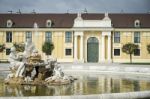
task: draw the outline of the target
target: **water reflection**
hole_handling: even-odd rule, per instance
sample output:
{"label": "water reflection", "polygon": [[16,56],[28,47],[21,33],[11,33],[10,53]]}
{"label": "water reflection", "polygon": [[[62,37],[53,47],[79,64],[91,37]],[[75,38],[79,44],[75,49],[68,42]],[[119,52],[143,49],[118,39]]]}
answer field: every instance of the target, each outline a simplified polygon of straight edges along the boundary
{"label": "water reflection", "polygon": [[150,81],[141,81],[135,80],[121,79],[117,77],[108,77],[100,75],[98,76],[93,76],[82,75],[78,76],[75,76],[79,79],[73,83],[68,85],[56,86],[38,86],[20,85],[7,85],[3,84],[2,80],[0,80],[0,96],[49,96],[66,95],[76,95],[83,94],[81,95],[89,94],[93,94],[110,93],[128,92],[137,91],[139,91],[150,90]]}

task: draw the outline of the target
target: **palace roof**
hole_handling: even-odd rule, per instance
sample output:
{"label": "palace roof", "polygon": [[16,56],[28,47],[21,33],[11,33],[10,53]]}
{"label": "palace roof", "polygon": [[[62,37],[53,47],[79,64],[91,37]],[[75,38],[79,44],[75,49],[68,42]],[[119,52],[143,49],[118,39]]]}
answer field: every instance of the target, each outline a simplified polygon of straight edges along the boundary
{"label": "palace roof", "polygon": [[[13,23],[12,28],[33,28],[33,24],[36,22],[37,23],[39,28],[46,28],[46,22],[47,20],[51,20],[52,22],[52,26],[48,28],[72,28],[74,23],[74,20],[77,16],[77,14],[66,13],[62,13],[58,14],[54,13],[44,14],[45,13],[37,14],[39,13],[33,14],[27,14],[21,13],[23,14],[0,14],[0,28],[6,28],[7,26],[7,20],[11,20]],[[139,20],[140,22],[140,28],[150,28],[150,14],[146,13],[141,14],[127,13],[110,13],[108,15],[112,22],[112,27],[117,28],[134,28],[134,24],[135,20]],[[81,15],[84,20],[102,20],[104,18],[105,14],[99,13],[84,13]]]}

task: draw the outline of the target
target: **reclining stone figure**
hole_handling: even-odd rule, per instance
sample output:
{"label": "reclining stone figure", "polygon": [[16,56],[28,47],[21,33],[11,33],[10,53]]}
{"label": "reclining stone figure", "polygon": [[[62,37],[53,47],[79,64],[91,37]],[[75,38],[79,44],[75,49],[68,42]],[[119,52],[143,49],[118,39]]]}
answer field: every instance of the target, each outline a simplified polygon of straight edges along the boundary
{"label": "reclining stone figure", "polygon": [[12,47],[10,51],[12,52],[10,53],[8,61],[10,62],[11,66],[10,68],[13,70],[16,70],[15,77],[23,77],[23,74],[25,67],[23,62],[20,62],[21,56],[19,56],[16,52],[16,48],[14,47]]}

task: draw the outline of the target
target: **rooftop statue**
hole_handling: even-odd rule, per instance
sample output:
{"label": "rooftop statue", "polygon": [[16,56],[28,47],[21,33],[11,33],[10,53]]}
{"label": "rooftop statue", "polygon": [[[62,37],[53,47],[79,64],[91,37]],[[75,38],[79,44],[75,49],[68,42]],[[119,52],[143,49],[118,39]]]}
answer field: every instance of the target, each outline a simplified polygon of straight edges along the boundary
{"label": "rooftop statue", "polygon": [[5,80],[5,83],[8,84],[16,84],[33,85],[55,85],[68,84],[74,81],[75,79],[71,76],[66,76],[63,72],[61,68],[60,64],[57,63],[57,59],[56,59],[52,57],[46,60],[42,60],[40,55],[34,45],[30,39],[28,39],[25,45],[25,49],[21,56],[17,52],[15,47],[13,46],[11,49],[11,50],[8,61],[10,62],[10,72]]}

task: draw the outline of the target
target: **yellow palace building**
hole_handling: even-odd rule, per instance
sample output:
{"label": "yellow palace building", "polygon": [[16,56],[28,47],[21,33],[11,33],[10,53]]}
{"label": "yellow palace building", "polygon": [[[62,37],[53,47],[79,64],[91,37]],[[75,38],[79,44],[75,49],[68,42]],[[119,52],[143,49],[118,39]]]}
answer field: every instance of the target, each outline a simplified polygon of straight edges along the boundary
{"label": "yellow palace building", "polygon": [[42,44],[46,41],[53,42],[55,48],[52,52],[52,56],[57,58],[58,62],[107,62],[129,62],[129,55],[123,53],[121,49],[124,44],[131,42],[139,45],[139,49],[136,49],[133,56],[133,62],[150,62],[150,55],[147,50],[147,45],[150,44],[150,14],[146,13],[144,14],[110,13],[111,14],[105,13],[81,13],[75,14],[67,13],[53,14],[55,13],[43,14],[35,14],[37,13],[29,14],[14,14],[0,14],[0,44],[5,44],[6,48],[3,52],[0,52],[0,60],[6,60],[9,54],[10,50],[14,43],[24,43],[27,38],[31,38],[43,58],[46,56],[42,51]]}

